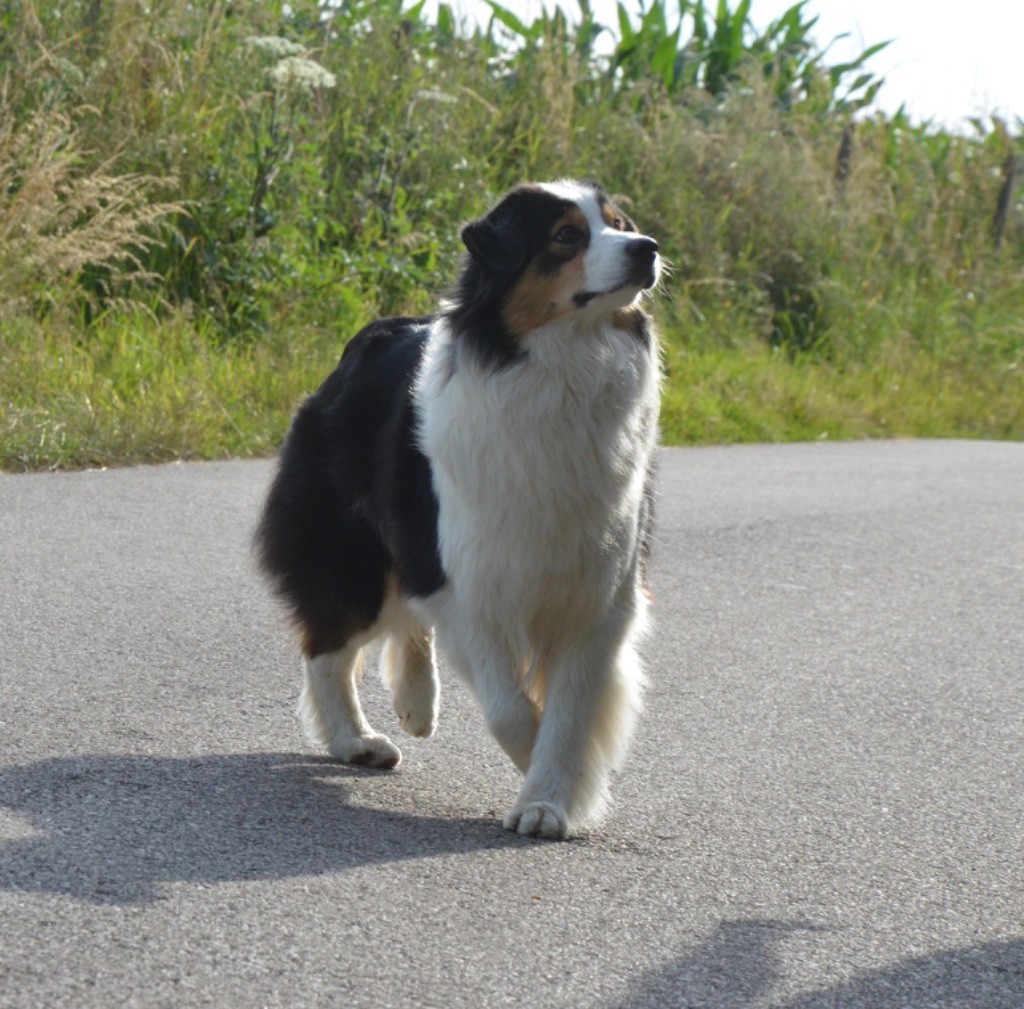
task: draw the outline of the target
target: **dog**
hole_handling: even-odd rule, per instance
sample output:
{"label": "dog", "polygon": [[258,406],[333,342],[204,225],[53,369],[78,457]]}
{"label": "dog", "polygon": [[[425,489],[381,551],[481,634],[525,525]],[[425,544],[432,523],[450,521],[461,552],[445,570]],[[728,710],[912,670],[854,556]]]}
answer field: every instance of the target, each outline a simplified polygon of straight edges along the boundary
{"label": "dog", "polygon": [[660,382],[658,339],[640,300],[659,282],[659,249],[597,184],[567,181],[519,185],[460,233],[467,250],[456,285],[434,316],[374,321],[351,339],[334,371],[298,411],[285,442],[256,535],[259,562],[290,610],[299,631],[304,670],[300,710],[311,740],[339,761],[390,769],[400,763],[400,750],[366,721],[357,693],[363,648],[382,638],[380,669],[402,727],[413,736],[428,737],[436,730],[439,700],[435,647],[472,689],[490,732],[525,777],[518,798],[502,823],[522,835],[558,839],[599,818],[606,805],[609,773],[620,764],[635,720],[643,676],[636,645],[648,610],[645,573],[651,533]]}

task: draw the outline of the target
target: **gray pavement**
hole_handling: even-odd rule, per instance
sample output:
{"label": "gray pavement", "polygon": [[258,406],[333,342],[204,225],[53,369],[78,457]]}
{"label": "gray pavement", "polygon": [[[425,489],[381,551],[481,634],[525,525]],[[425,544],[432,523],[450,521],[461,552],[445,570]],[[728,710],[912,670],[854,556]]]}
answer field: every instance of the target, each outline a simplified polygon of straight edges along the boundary
{"label": "gray pavement", "polygon": [[0,478],[0,1007],[414,1007],[549,1006],[825,1009],[1020,1009],[1024,1004],[1024,444],[895,442],[669,450],[662,458],[646,712],[604,828],[564,845],[525,840],[505,833],[496,820],[514,797],[518,781],[453,677],[446,674],[440,734],[429,742],[400,737],[378,680],[368,675],[364,692],[372,722],[402,745],[405,763],[394,773],[331,765],[305,747],[294,714],[299,668],[282,619],[253,573],[247,543],[270,464],[234,462]]}

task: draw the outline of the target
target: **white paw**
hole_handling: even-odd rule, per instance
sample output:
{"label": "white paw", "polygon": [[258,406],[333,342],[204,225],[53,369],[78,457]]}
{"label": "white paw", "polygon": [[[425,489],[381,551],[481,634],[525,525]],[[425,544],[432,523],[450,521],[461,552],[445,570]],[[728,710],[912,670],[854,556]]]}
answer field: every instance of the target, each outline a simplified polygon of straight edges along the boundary
{"label": "white paw", "polygon": [[424,738],[430,737],[436,729],[438,718],[438,692],[435,680],[423,678],[412,682],[404,682],[393,698],[393,706],[403,730],[412,736]]}
{"label": "white paw", "polygon": [[569,836],[568,820],[565,812],[560,806],[549,802],[537,801],[515,806],[504,818],[503,825],[506,829],[517,832],[522,835],[549,839],[564,840]]}
{"label": "white paw", "polygon": [[422,738],[428,738],[434,734],[437,724],[437,712],[432,710],[425,711],[397,711],[401,728],[410,735]]}
{"label": "white paw", "polygon": [[341,740],[336,740],[327,746],[328,752],[332,758],[351,764],[389,769],[398,766],[401,760],[401,751],[385,736],[376,734],[359,737],[351,737]]}

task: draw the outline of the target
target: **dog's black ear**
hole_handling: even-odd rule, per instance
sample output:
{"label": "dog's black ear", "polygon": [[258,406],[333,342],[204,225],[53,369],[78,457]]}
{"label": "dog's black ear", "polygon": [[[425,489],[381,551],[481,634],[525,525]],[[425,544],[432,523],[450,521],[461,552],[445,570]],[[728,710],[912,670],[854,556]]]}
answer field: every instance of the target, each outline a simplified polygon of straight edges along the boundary
{"label": "dog's black ear", "polygon": [[472,257],[480,267],[489,272],[508,275],[515,273],[525,265],[527,254],[523,208],[524,200],[528,198],[523,192],[513,191],[485,216],[465,225],[461,232],[461,238]]}
{"label": "dog's black ear", "polygon": [[508,272],[505,261],[507,257],[497,230],[487,218],[481,218],[465,225],[462,230],[461,237],[472,258],[483,268],[492,272]]}

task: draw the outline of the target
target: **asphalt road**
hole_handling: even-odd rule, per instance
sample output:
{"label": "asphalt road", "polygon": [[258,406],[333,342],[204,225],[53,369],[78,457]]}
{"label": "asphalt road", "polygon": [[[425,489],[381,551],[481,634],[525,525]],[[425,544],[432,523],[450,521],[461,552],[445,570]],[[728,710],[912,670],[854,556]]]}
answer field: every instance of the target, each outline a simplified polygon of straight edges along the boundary
{"label": "asphalt road", "polygon": [[[299,669],[281,617],[253,573],[247,543],[270,464],[236,462],[0,478],[0,1007],[429,1007],[560,1006],[822,1009],[1020,1009],[1024,1004],[1024,444],[909,442],[676,450],[662,456],[647,710],[604,828],[564,845],[517,838],[496,821],[515,796],[517,777],[485,732],[465,691],[446,674],[440,734],[430,742],[403,738],[404,764],[396,773],[355,770],[323,761],[305,747],[294,714]],[[400,741],[380,683],[369,675],[364,689],[371,722]]]}

